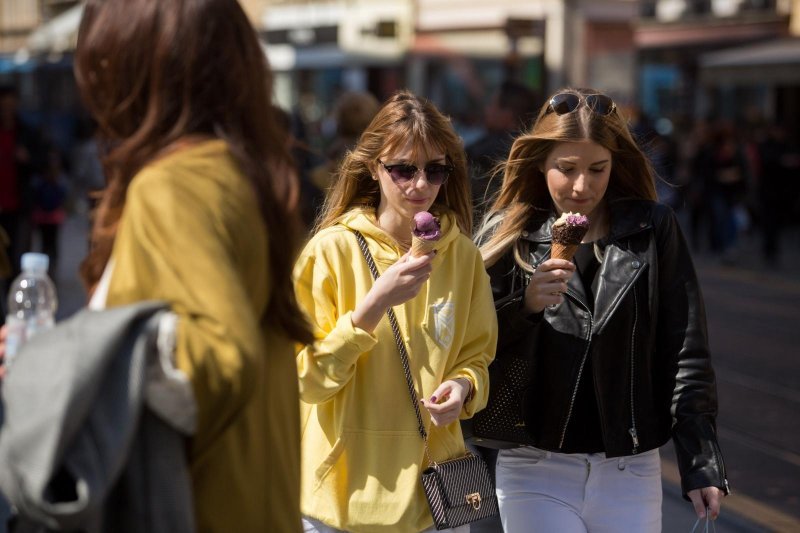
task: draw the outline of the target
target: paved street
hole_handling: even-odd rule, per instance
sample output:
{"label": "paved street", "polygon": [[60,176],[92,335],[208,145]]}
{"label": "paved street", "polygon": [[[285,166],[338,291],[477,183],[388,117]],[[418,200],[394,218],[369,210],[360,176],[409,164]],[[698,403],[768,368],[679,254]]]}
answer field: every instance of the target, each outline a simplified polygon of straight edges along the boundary
{"label": "paved street", "polygon": [[711,346],[719,383],[720,415],[718,421],[720,442],[726,461],[733,494],[726,502],[729,509],[754,521],[764,531],[800,531],[800,418],[796,415],[800,404],[800,362],[798,358],[798,318],[800,314],[800,235],[795,231],[784,240],[786,251],[779,268],[763,265],[754,242],[748,243],[737,267],[726,267],[704,257],[697,261],[707,305]]}
{"label": "paved street", "polygon": [[[785,240],[786,253],[779,269],[766,270],[756,254],[757,243],[753,238],[744,241],[737,266],[725,266],[707,255],[697,254],[696,262],[706,300],[712,351],[718,376],[720,404],[719,431],[721,447],[725,456],[733,495],[725,499],[723,513],[716,525],[719,533],[775,531],[800,531],[800,418],[796,414],[800,406],[800,362],[797,345],[800,302],[800,235],[795,233]],[[86,222],[72,217],[64,228],[61,269],[57,284],[61,301],[59,317],[67,316],[85,304],[81,286],[74,273],[86,250]],[[696,521],[691,506],[680,497],[674,454],[670,445],[662,450],[664,498],[664,532],[689,532]],[[495,521],[474,526],[473,533],[501,532]],[[625,531],[625,525],[620,523],[620,531]]]}

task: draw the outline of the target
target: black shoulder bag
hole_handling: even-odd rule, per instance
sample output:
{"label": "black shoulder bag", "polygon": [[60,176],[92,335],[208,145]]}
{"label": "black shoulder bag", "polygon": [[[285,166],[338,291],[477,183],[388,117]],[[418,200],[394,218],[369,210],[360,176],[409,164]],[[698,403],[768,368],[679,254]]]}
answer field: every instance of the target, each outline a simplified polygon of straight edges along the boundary
{"label": "black shoulder bag", "polygon": [[[399,352],[418,425],[418,430],[423,440],[429,465],[422,473],[421,480],[437,530],[448,529],[496,515],[499,511],[494,485],[485,463],[481,457],[468,453],[464,456],[440,462],[431,461],[427,445],[427,434],[420,412],[405,344],[402,339],[394,311],[389,307],[387,313]],[[358,244],[372,274],[374,280],[380,275],[363,236],[360,232],[354,231]]]}

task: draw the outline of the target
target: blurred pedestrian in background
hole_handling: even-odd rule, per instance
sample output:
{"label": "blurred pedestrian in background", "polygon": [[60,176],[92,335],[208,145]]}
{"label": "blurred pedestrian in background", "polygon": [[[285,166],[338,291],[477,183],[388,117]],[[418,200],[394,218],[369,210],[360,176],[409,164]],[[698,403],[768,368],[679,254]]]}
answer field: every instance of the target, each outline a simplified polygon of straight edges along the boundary
{"label": "blurred pedestrian in background", "polygon": [[358,91],[346,91],[339,96],[334,105],[332,117],[335,127],[335,136],[329,140],[325,153],[325,161],[312,171],[313,183],[323,191],[327,191],[330,187],[335,173],[344,156],[355,147],[362,133],[370,123],[380,108],[380,103],[371,93]]}
{"label": "blurred pedestrian in background", "polygon": [[729,121],[719,121],[715,128],[709,156],[711,174],[707,177],[706,196],[711,213],[710,227],[711,241],[711,249],[725,262],[735,262],[736,246],[739,234],[746,221],[742,219],[746,214],[744,202],[750,180],[750,170],[744,146],[733,123]]}
{"label": "blurred pedestrian in background", "polygon": [[66,204],[69,187],[69,180],[63,169],[62,154],[52,146],[46,153],[42,171],[33,176],[31,185],[32,193],[32,220],[35,231],[39,236],[42,252],[49,256],[49,273],[52,280],[57,281],[59,253],[59,239],[60,229],[66,218]]}
{"label": "blurred pedestrian in background", "polygon": [[[430,102],[403,91],[388,100],[341,164],[313,236],[295,266],[295,284],[299,301],[311,320],[317,342],[302,347],[297,357],[302,403],[302,508],[306,532],[364,531],[402,533],[430,530],[433,520],[421,484],[420,473],[432,461],[441,461],[464,454],[464,443],[458,419],[472,416],[487,401],[487,368],[495,353],[496,321],[486,270],[470,237],[472,213],[463,147],[451,124]],[[442,230],[435,253],[414,257],[409,254],[414,214],[430,210],[439,220]],[[386,317],[387,308],[395,308],[401,339],[407,345],[410,370],[428,433],[427,447],[420,434],[396,339]],[[354,232],[359,231],[381,274],[374,282]]]}
{"label": "blurred pedestrian in background", "polygon": [[82,117],[77,121],[75,142],[70,153],[70,178],[72,187],[73,203],[77,212],[83,215],[88,214],[91,220],[95,208],[105,186],[105,177],[100,159],[100,149],[98,145],[96,121],[89,117]]}
{"label": "blurred pedestrian in background", "polygon": [[295,301],[290,276],[298,241],[297,186],[285,140],[270,106],[272,81],[258,37],[236,0],[88,0],[81,25],[75,62],[76,77],[83,97],[111,150],[103,158],[108,182],[94,223],[92,249],[81,270],[88,288],[96,287],[104,271],[110,276],[106,304],[112,306],[150,299],[167,301],[178,316],[173,363],[191,382],[198,411],[197,429],[187,444],[197,531],[299,531],[299,411],[293,341],[308,342],[311,337]]}
{"label": "blurred pedestrian in background", "polygon": [[505,80],[493,94],[484,112],[484,134],[466,148],[472,186],[473,203],[478,213],[482,213],[492,200],[500,186],[501,178],[494,175],[495,168],[505,160],[516,135],[530,126],[539,100],[529,88],[517,82]]}
{"label": "blurred pedestrian in background", "polygon": [[[655,203],[654,171],[610,98],[595,91],[566,89],[554,95],[543,106],[533,127],[515,140],[506,165],[501,190],[478,235],[496,299],[505,302],[498,311],[498,360],[509,354],[533,358],[531,379],[519,413],[533,445],[499,451],[496,468],[497,491],[504,530],[511,532],[661,531],[661,480],[658,448],[672,436],[677,453],[684,495],[691,499],[698,516],[717,517],[722,496],[727,492],[726,474],[716,437],[716,386],[707,343],[703,303],[690,254],[671,208]],[[590,224],[573,261],[550,257],[553,221],[569,211],[587,214]]]}
{"label": "blurred pedestrian in background", "polygon": [[300,190],[300,197],[298,205],[305,234],[310,231],[325,197],[325,192],[315,185],[312,179],[312,172],[322,159],[308,144],[304,138],[302,129],[297,127],[300,118],[294,116],[284,109],[277,105],[273,105],[273,110],[277,119],[278,124],[282,129],[287,140],[287,148],[291,154],[296,171],[298,175]]}
{"label": "blurred pedestrian in background", "polygon": [[330,160],[336,162],[335,169],[349,151],[355,148],[361,135],[369,125],[381,106],[376,97],[369,92],[361,91],[347,91],[339,96],[334,105],[334,115],[336,134],[327,147],[326,154]]}
{"label": "blurred pedestrian in background", "polygon": [[[22,120],[18,112],[18,95],[16,87],[9,85],[0,85],[0,225],[8,237],[9,242],[7,250],[12,269],[10,280],[20,273],[20,259],[23,252],[30,250],[31,240],[30,214],[31,210],[31,176],[36,171],[41,141],[36,131]],[[8,286],[4,282],[0,287],[4,296],[7,292]],[[0,323],[5,322],[5,313],[1,313]],[[5,303],[1,307],[5,309]]]}
{"label": "blurred pedestrian in background", "polygon": [[758,182],[759,224],[762,237],[762,248],[763,258],[769,265],[775,265],[780,261],[781,249],[781,241],[785,236],[785,227],[795,220],[794,216],[798,209],[798,195],[797,174],[800,169],[800,150],[791,146],[786,127],[780,123],[768,125],[765,137],[758,147],[761,170]]}
{"label": "blurred pedestrian in background", "polygon": [[[686,159],[687,181],[685,195],[689,218],[689,234],[691,246],[694,251],[698,251],[710,244],[711,218],[706,200],[707,196],[708,183],[713,172],[713,125],[705,120],[697,120],[685,140],[683,151]],[[710,237],[708,239],[702,238],[703,234]]]}

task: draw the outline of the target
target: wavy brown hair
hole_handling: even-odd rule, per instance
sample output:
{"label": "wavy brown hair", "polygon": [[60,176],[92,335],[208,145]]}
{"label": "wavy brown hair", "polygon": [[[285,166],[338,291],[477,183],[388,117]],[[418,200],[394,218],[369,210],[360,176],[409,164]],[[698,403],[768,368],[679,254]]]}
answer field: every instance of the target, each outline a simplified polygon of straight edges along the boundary
{"label": "wavy brown hair", "polygon": [[[482,255],[487,266],[494,264],[511,246],[516,244],[522,232],[535,217],[545,217],[554,209],[542,169],[547,157],[556,144],[563,142],[592,141],[608,149],[613,157],[607,194],[620,198],[656,199],[655,174],[649,161],[633,138],[626,121],[616,109],[608,115],[595,114],[584,104],[573,112],[561,115],[551,112],[548,100],[542,107],[531,129],[515,139],[504,167],[502,185],[476,236]],[[583,96],[600,93],[592,89],[562,89],[555,93],[570,92]],[[521,267],[531,269],[522,259],[519,249],[515,248],[515,256]]]}
{"label": "wavy brown hair", "polygon": [[431,211],[446,207],[453,212],[460,230],[467,235],[471,235],[472,213],[470,192],[463,146],[450,121],[429,101],[404,90],[396,93],[386,101],[361,136],[355,148],[346,154],[337,171],[315,227],[315,232],[333,225],[346,213],[355,207],[368,206],[377,207],[380,199],[379,184],[371,178],[378,170],[379,160],[385,154],[401,147],[413,138],[414,153],[432,149],[443,152],[454,169],[448,180],[440,189]]}
{"label": "wavy brown hair", "polygon": [[110,257],[130,181],[145,165],[180,140],[197,136],[225,139],[240,168],[253,187],[265,225],[273,231],[269,240],[269,271],[273,293],[266,312],[273,324],[293,339],[307,343],[312,337],[296,302],[290,279],[295,250],[300,238],[300,224],[297,212],[298,185],[287,149],[286,134],[278,127],[271,104],[272,77],[256,34],[237,0],[88,0],[80,27],[74,69],[82,99],[98,123],[105,152],[103,162],[107,183],[93,223],[91,251],[81,266],[81,276],[91,293]]}

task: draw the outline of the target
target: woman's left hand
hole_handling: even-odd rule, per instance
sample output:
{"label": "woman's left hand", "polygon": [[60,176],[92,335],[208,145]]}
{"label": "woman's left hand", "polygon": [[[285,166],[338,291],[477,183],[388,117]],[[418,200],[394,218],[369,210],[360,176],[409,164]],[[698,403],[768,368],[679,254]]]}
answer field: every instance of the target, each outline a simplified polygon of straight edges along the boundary
{"label": "woman's left hand", "polygon": [[434,392],[429,399],[422,398],[420,401],[425,408],[429,411],[432,421],[437,426],[444,426],[458,420],[461,411],[466,398],[470,390],[471,384],[466,378],[455,378],[457,379],[444,381]]}
{"label": "woman's left hand", "polygon": [[724,495],[723,491],[716,487],[705,487],[701,489],[695,489],[688,492],[687,494],[691,501],[698,518],[705,518],[707,507],[711,519],[715,520],[719,515],[722,498]]}

